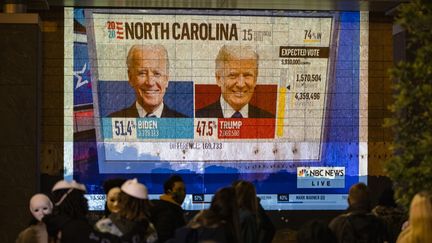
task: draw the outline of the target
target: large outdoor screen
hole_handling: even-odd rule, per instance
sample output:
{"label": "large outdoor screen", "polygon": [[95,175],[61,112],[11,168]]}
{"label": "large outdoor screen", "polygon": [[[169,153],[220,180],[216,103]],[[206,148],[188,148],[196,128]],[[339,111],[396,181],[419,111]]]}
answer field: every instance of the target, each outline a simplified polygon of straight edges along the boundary
{"label": "large outdoor screen", "polygon": [[184,209],[195,210],[205,208],[216,190],[240,179],[253,182],[264,208],[275,210],[333,210],[346,208],[348,188],[359,181],[366,182],[367,170],[367,82],[368,14],[361,12],[312,12],[221,10],[89,9],[65,8],[65,106],[64,177],[86,183],[91,209],[102,210],[104,203],[102,181],[111,178],[136,178],[148,187],[152,199],[163,193],[163,183],[171,174],[179,174],[184,178],[188,194],[183,205]]}

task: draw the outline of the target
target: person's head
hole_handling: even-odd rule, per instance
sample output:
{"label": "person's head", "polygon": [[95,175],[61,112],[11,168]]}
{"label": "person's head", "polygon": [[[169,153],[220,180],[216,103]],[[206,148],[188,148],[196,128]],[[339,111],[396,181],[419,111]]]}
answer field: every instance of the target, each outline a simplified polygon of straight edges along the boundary
{"label": "person's head", "polygon": [[[222,224],[223,222],[227,222],[231,225],[235,225],[239,222],[238,215],[238,206],[237,208],[235,189],[232,187],[224,187],[226,188],[219,189],[214,195],[211,201],[210,207],[206,210],[203,211],[203,217],[199,218],[201,224],[207,227],[213,227]],[[193,221],[190,222],[193,223]]]}
{"label": "person's head", "polygon": [[256,192],[254,185],[250,182],[240,180],[242,181],[236,181],[234,186],[236,193],[237,201],[237,205],[241,208],[248,210],[253,213],[257,213],[258,209],[258,202]]}
{"label": "person's head", "polygon": [[51,213],[53,208],[53,205],[50,199],[44,194],[35,194],[30,200],[29,204],[29,208],[33,216],[37,221],[41,221],[44,216],[47,215]]}
{"label": "person's head", "polygon": [[222,96],[227,103],[233,108],[238,111],[250,101],[254,93],[258,74],[258,62],[259,56],[251,47],[236,45],[238,46],[225,45],[220,49],[216,59],[216,78],[217,84],[221,89]]}
{"label": "person's head", "polygon": [[118,198],[119,204],[119,210],[118,214],[122,217],[132,221],[147,221],[149,216],[149,208],[148,193],[147,189],[145,185],[138,182],[137,179],[132,179],[126,181],[121,187],[121,191]]}
{"label": "person's head", "polygon": [[216,224],[222,222],[227,223],[231,231],[231,237],[236,241],[234,242],[239,242],[239,231],[240,233],[239,224],[239,216],[236,195],[235,189],[232,187],[224,187],[226,188],[219,189],[214,195],[211,202],[209,209],[208,209],[214,217],[209,219],[209,224]]}
{"label": "person's head", "polygon": [[184,182],[182,178],[178,175],[174,175],[167,178],[169,179],[164,182],[164,193],[169,196],[176,202],[180,205],[182,204],[185,198],[186,192],[186,190]]}
{"label": "person's head", "polygon": [[364,183],[359,183],[352,185],[349,190],[348,201],[348,202],[351,207],[358,207],[366,209],[370,209],[370,200],[369,191],[367,187]]}
{"label": "person's head", "polygon": [[128,79],[130,86],[134,89],[138,103],[148,112],[152,112],[162,104],[165,93],[168,86],[169,74],[169,62],[167,50],[161,45],[133,45],[130,49],[127,57]]}
{"label": "person's head", "polygon": [[227,219],[231,220],[232,216],[238,214],[238,210],[235,190],[231,187],[226,187],[217,191],[214,195],[211,202],[209,209],[218,215],[223,219]]}
{"label": "person's head", "polygon": [[378,200],[378,204],[379,206],[392,207],[397,207],[397,205],[394,199],[394,190],[390,187],[388,187],[382,192]]}
{"label": "person's head", "polygon": [[76,181],[70,182],[63,180],[56,183],[52,189],[53,202],[56,204],[54,210],[56,214],[61,214],[69,216],[71,218],[77,219],[86,217],[88,210],[88,205],[87,200],[84,195],[86,191],[85,185],[76,182]]}
{"label": "person's head", "polygon": [[111,213],[116,213],[119,211],[118,202],[118,196],[120,192],[120,189],[121,185],[127,180],[120,178],[113,178],[115,179],[110,179],[105,181],[103,185],[103,186],[106,196],[105,215],[109,215]]}

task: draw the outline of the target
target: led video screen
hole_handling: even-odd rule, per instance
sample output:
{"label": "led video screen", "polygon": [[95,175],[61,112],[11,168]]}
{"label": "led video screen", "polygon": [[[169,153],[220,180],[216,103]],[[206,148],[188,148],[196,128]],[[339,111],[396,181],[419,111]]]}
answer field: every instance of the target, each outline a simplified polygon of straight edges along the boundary
{"label": "led video screen", "polygon": [[102,211],[104,203],[102,181],[111,178],[137,178],[148,187],[151,198],[156,198],[163,193],[163,183],[171,174],[179,174],[184,178],[188,194],[183,206],[187,210],[197,210],[206,207],[215,191],[239,179],[253,181],[264,208],[274,210],[303,210],[344,209],[347,205],[346,199],[349,186],[360,181],[366,182],[367,170],[367,65],[368,14],[361,12],[332,12],[148,9],[95,9],[65,8],[65,133],[64,150],[65,178],[77,180],[87,185],[91,208]]}

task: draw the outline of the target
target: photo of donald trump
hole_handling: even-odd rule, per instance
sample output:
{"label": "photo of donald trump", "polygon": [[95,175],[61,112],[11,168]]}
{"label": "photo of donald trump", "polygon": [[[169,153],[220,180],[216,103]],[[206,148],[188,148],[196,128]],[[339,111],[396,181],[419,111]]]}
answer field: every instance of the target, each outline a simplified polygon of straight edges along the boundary
{"label": "photo of donald trump", "polygon": [[276,116],[269,112],[251,104],[250,101],[254,94],[257,82],[259,57],[257,53],[249,46],[231,45],[225,45],[220,48],[215,61],[216,67],[215,75],[217,84],[221,91],[220,97],[209,105],[197,110],[195,116],[199,118],[273,118]]}

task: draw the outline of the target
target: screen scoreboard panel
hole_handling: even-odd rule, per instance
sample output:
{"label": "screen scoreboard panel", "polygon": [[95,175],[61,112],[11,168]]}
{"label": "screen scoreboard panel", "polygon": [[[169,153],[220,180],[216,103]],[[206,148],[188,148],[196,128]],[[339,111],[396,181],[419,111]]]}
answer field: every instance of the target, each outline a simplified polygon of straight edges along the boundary
{"label": "screen scoreboard panel", "polygon": [[267,209],[313,210],[318,209],[345,209],[348,189],[351,185],[360,181],[364,182],[367,175],[367,66],[368,12],[314,12],[219,10],[91,9],[65,8],[65,142],[65,178],[77,180],[87,185],[91,208],[95,210],[103,210],[104,198],[101,184],[108,178],[137,178],[148,187],[152,199],[163,193],[163,183],[171,174],[179,174],[184,178],[188,194],[183,207],[192,210],[205,208],[217,190],[239,179],[251,181],[255,185],[263,206]]}

